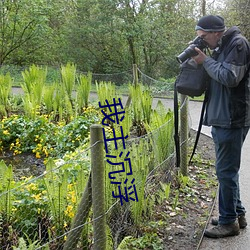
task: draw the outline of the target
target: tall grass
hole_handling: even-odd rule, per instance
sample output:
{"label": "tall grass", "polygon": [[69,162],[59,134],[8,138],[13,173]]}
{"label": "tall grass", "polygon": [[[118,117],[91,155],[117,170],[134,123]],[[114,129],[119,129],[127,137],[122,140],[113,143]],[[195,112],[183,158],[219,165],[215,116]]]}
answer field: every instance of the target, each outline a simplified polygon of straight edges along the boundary
{"label": "tall grass", "polygon": [[9,223],[12,213],[13,199],[13,194],[9,191],[13,188],[14,178],[13,173],[12,166],[10,165],[7,167],[3,160],[1,161],[0,162],[0,214],[5,217],[4,218],[5,223]]}
{"label": "tall grass", "polygon": [[173,116],[173,112],[169,110],[167,111],[161,101],[159,101],[155,110],[154,109],[151,116],[151,120],[149,124],[145,124],[146,129],[148,133],[151,133],[152,147],[153,145],[154,154],[156,161],[156,162],[160,163],[167,159],[167,158],[173,151],[174,144],[173,137],[174,121]]}
{"label": "tall grass", "polygon": [[33,65],[29,68],[29,69],[22,72],[24,82],[20,84],[24,92],[24,96],[23,99],[25,112],[29,117],[33,117],[33,119],[36,115],[38,111],[39,114],[42,100],[44,87],[46,82],[47,68],[41,68],[37,66]]}
{"label": "tall grass", "polygon": [[76,78],[76,65],[69,63],[67,63],[66,66],[61,66],[61,71],[62,85],[64,88],[71,102],[72,102],[72,93],[75,86]]}
{"label": "tall grass", "polygon": [[53,160],[51,158],[46,165],[46,178],[43,179],[45,185],[49,200],[49,205],[51,213],[56,223],[56,225],[57,229],[62,228],[63,228],[63,224],[64,212],[66,210],[67,202],[67,195],[68,179],[66,174],[64,174],[60,171],[55,171],[56,166]]}
{"label": "tall grass", "polygon": [[150,121],[152,106],[152,102],[153,98],[151,93],[150,90],[143,88],[145,87],[141,84],[136,84],[138,85],[129,85],[129,89],[131,97],[132,104],[131,104],[134,117],[135,124],[140,124],[144,122],[145,122],[149,123]]}
{"label": "tall grass", "polygon": [[44,90],[44,92],[43,101],[46,109],[46,113],[49,114],[53,111],[54,96],[55,92],[56,85],[54,83],[53,85],[47,86],[46,87]]}
{"label": "tall grass", "polygon": [[102,105],[106,104],[106,100],[110,103],[111,103],[113,102],[113,98],[118,98],[118,96],[116,92],[116,85],[111,82],[105,82],[101,81],[100,83],[96,82],[96,86],[98,98],[100,102]]}
{"label": "tall grass", "polygon": [[88,74],[87,75],[83,75],[83,74],[79,76],[78,81],[77,93],[76,100],[76,105],[78,109],[78,113],[79,112],[84,108],[88,107],[89,97],[91,88],[92,78],[92,73],[88,72]]}
{"label": "tall grass", "polygon": [[0,75],[0,115],[2,115],[7,116],[9,108],[9,99],[8,99],[10,95],[11,91],[12,84],[12,80],[10,74],[8,73],[5,75]]}

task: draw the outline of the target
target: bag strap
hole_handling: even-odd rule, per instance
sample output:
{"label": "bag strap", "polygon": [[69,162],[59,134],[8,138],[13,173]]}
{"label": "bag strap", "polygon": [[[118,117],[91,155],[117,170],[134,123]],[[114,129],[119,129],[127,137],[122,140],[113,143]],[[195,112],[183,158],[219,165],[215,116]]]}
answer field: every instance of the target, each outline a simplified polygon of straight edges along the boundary
{"label": "bag strap", "polygon": [[203,119],[204,115],[207,102],[207,91],[206,89],[205,94],[204,101],[203,101],[200,117],[198,129],[196,135],[196,137],[192,153],[190,157],[189,164],[191,164],[193,156],[194,156],[198,143],[202,127]]}
{"label": "bag strap", "polygon": [[180,168],[180,147],[179,132],[179,128],[178,130],[179,125],[179,121],[178,104],[178,95],[176,85],[177,79],[174,84],[174,122],[175,132],[174,137],[176,153],[176,167]]}
{"label": "bag strap", "polygon": [[[174,122],[175,132],[174,136],[176,155],[176,167],[180,168],[180,147],[179,128],[179,121],[178,102],[178,93],[176,87],[176,83],[175,81],[174,88]],[[206,106],[207,102],[208,91],[206,89],[205,94],[204,100],[203,102],[200,117],[199,124],[193,149],[189,162],[189,165],[192,161],[192,159],[195,153],[198,143],[202,127],[202,124]]]}

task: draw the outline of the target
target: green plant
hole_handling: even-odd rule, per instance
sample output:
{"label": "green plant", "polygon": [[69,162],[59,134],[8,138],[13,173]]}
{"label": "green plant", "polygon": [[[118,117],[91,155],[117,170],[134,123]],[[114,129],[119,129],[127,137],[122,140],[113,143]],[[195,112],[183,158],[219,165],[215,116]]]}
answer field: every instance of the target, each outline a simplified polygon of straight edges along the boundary
{"label": "green plant", "polygon": [[[33,250],[37,249],[41,246],[39,241],[37,240],[36,239],[33,243],[32,241],[27,234],[26,236],[25,234],[25,239],[26,237],[27,241],[22,237],[21,236],[18,240],[18,246],[13,246],[13,250]],[[49,246],[47,245],[42,247],[43,250],[49,250]]]}
{"label": "green plant", "polygon": [[150,123],[151,114],[152,106],[152,97],[151,92],[147,89],[143,90],[143,88],[144,88],[142,84],[138,84],[136,85],[129,85],[129,89],[131,98],[132,104],[131,104],[134,117],[134,124],[138,126],[143,122],[148,123]]}
{"label": "green plant", "polygon": [[[148,141],[143,139],[138,141],[137,140],[128,142],[127,149],[130,153],[128,157],[131,162],[124,160],[125,154],[122,158],[120,155],[120,151],[113,148],[115,147],[110,147],[110,151],[113,157],[112,162],[116,165],[106,164],[105,168],[106,174],[106,183],[105,187],[106,193],[106,201],[107,207],[111,207],[116,201],[120,202],[119,203],[114,212],[115,216],[118,216],[122,218],[117,224],[122,228],[124,223],[127,222],[129,216],[133,221],[134,226],[139,227],[141,223],[145,218],[151,211],[152,206],[149,204],[152,200],[145,198],[146,182],[148,174],[148,166],[151,159],[150,153],[146,151],[148,146]],[[111,181],[112,181],[109,177],[109,173],[121,170],[122,166],[121,162],[124,162],[124,172],[117,173],[112,174],[111,177],[115,177],[115,182],[121,182],[121,188],[125,187],[124,181],[126,184],[126,188],[132,187],[130,190],[134,190],[136,192],[123,196],[127,198],[127,202],[122,196],[115,200],[112,194],[119,195],[118,185],[112,184]],[[114,237],[115,245],[117,244],[116,240],[120,237],[120,231],[118,230],[115,234],[116,236]],[[135,190],[133,189],[132,183],[133,178],[134,182]],[[122,147],[122,145],[118,145],[118,148]],[[122,199],[123,205],[121,206],[121,201]],[[121,191],[124,193],[124,190]]]}
{"label": "green plant", "polygon": [[[130,133],[130,132],[132,125],[132,119],[131,110],[129,109],[125,109],[125,113],[123,114],[118,115],[119,119],[119,122],[122,115],[124,115],[124,119],[122,120],[122,124],[120,121],[118,125],[118,123],[114,123],[113,126],[115,130],[115,131],[119,131],[120,129],[121,124],[122,126],[122,127],[124,135],[129,135]],[[118,111],[118,112],[123,110],[120,109],[116,110]]]}
{"label": "green plant", "polygon": [[66,66],[61,66],[61,71],[62,85],[65,90],[68,97],[72,104],[72,92],[74,88],[76,79],[76,65],[69,63],[67,63]]}
{"label": "green plant", "polygon": [[12,167],[11,165],[7,166],[6,165],[2,159],[0,162],[0,213],[5,216],[5,219],[8,224],[9,222],[11,217],[13,204],[13,198],[14,200],[13,194],[11,191],[14,185],[14,180]]}
{"label": "green plant", "polygon": [[[72,206],[68,206],[67,200],[68,188],[68,177],[67,172],[63,172],[60,168],[56,170],[56,166],[53,160],[50,158],[46,165],[46,169],[47,173],[44,179],[43,179],[47,194],[48,198],[48,204],[52,218],[53,224],[54,224],[54,228],[51,233],[58,236],[64,233],[65,228],[64,226],[66,219],[67,214],[70,218],[74,217],[70,214],[73,213]],[[58,244],[63,244],[59,238]]]}
{"label": "green plant", "polygon": [[[36,240],[39,234],[40,239],[44,238],[47,233],[48,229],[44,230],[39,230],[39,228],[44,228],[45,220],[48,225],[49,217],[49,212],[47,192],[46,191],[41,178],[36,179],[31,176],[29,177],[22,177],[20,181],[17,184],[17,188],[12,191],[15,197],[13,204],[13,214],[12,216],[14,221],[13,226],[18,232],[22,227],[22,231],[18,233],[21,237],[25,237],[29,240]],[[28,234],[28,238],[26,237]]]}
{"label": "green plant", "polygon": [[24,105],[24,110],[27,116],[34,118],[38,112],[39,114],[43,95],[43,91],[46,80],[47,70],[47,68],[44,69],[40,67],[33,65],[29,68],[29,69],[22,72],[23,79],[24,81],[21,85],[21,86],[24,91],[24,95],[23,99]]}
{"label": "green plant", "polygon": [[66,120],[67,122],[71,121],[74,117],[73,106],[73,102],[71,98],[71,96],[69,96],[65,90],[65,88],[62,84],[56,83],[55,84],[55,88],[53,100],[53,110],[52,114],[55,121],[61,121]]}
{"label": "green plant", "polygon": [[179,201],[179,197],[180,193],[179,190],[175,190],[175,196],[173,202],[172,207],[174,210],[178,207]]}
{"label": "green plant", "polygon": [[74,103],[72,93],[74,89],[76,78],[76,66],[73,64],[67,63],[66,66],[61,66],[61,82],[54,82],[52,85],[48,86],[48,88],[45,92],[44,98],[43,98],[46,109],[47,112],[53,115],[54,120],[59,121],[65,120],[69,122],[74,116]]}
{"label": "green plant", "polygon": [[[46,188],[49,201],[49,208],[54,228],[50,228],[51,234],[57,237],[65,233],[70,229],[72,221],[74,217],[80,200],[83,192],[86,187],[89,175],[89,159],[87,160],[83,156],[85,152],[79,151],[77,156],[82,160],[77,161],[75,153],[74,156],[74,162],[66,156],[63,161],[55,162],[51,159],[47,162],[46,167],[47,172],[44,177],[44,181]],[[55,240],[57,245],[62,245],[65,239],[59,239],[60,237]],[[84,230],[88,230],[87,225]],[[87,240],[85,237],[85,244]]]}
{"label": "green plant", "polygon": [[69,96],[65,95],[65,91],[62,86],[58,83],[56,83],[55,91],[54,95],[53,104],[53,116],[56,121],[62,121],[64,118],[64,107],[65,101],[68,102],[68,97]]}
{"label": "green plant", "polygon": [[46,114],[50,114],[53,110],[54,96],[55,92],[56,84],[52,84],[54,85],[46,86],[45,90],[44,88],[44,93],[43,100],[46,110]]}
{"label": "green plant", "polygon": [[12,84],[12,80],[9,73],[5,74],[7,75],[0,75],[0,116],[7,116],[9,109],[9,101],[8,99],[10,95],[11,91]]}
{"label": "green plant", "polygon": [[92,75],[89,71],[87,75],[80,75],[78,79],[79,84],[77,88],[77,93],[76,100],[78,111],[79,113],[83,108],[87,108],[88,106],[90,90],[91,90],[92,76]]}
{"label": "green plant", "polygon": [[91,106],[85,109],[83,114],[67,124],[64,122],[55,123],[51,121],[51,117],[46,115],[38,116],[34,119],[29,118],[25,116],[19,116],[15,115],[5,118],[0,121],[0,149],[2,152],[10,150],[16,155],[25,152],[33,152],[37,157],[37,158],[62,155],[68,151],[73,151],[83,143],[88,141],[90,126],[95,123],[99,123],[99,113]]}
{"label": "green plant", "polygon": [[160,182],[161,189],[158,191],[160,198],[160,200],[161,202],[165,200],[168,200],[170,195],[171,189],[171,183],[164,183]]}
{"label": "green plant", "polygon": [[143,214],[145,214],[147,205],[147,199],[145,199],[146,186],[146,182],[149,172],[149,164],[152,158],[152,155],[148,149],[148,141],[143,139],[142,138],[139,142],[135,142],[131,144],[131,147],[129,147],[131,155],[130,156],[131,160],[131,164],[133,171],[133,177],[136,181],[136,189],[138,198],[138,202],[131,202],[130,205],[132,214],[136,225],[138,225],[142,222],[143,218]]}
{"label": "green plant", "polygon": [[32,119],[24,116],[18,116],[14,115],[1,121],[0,134],[2,139],[0,141],[0,146],[2,147],[2,151],[7,150],[12,150],[14,155],[19,154],[23,152],[33,152],[37,154],[38,158],[43,155],[48,156],[53,151],[53,147],[55,147],[56,139],[53,135],[55,135],[58,129],[56,125],[48,121],[46,116],[37,117],[36,119]]}
{"label": "green plant", "polygon": [[12,190],[15,184],[14,180],[12,167],[11,165],[7,166],[2,159],[0,162],[0,244],[3,248],[4,247],[14,242],[16,232],[15,231],[12,224],[13,220],[13,206],[15,197],[14,196]]}
{"label": "green plant", "polygon": [[190,176],[185,176],[180,173],[178,175],[178,181],[181,189],[185,189],[188,185],[190,188],[191,184],[191,181],[189,177]]}
{"label": "green plant", "polygon": [[[74,215],[79,201],[82,193],[87,183],[89,172],[89,159],[87,159],[86,154],[83,158],[84,152],[80,151],[78,153],[81,160],[73,162],[70,158],[66,161],[67,156],[61,163],[56,163],[53,159],[49,159],[46,164],[46,174],[43,179],[44,184],[46,189],[47,196],[49,201],[48,206],[49,204],[50,211],[57,230],[61,230],[65,227],[65,223],[69,226]],[[76,152],[73,157],[76,158]]]}
{"label": "green plant", "polygon": [[118,247],[117,250],[126,250],[128,249],[133,250],[142,249],[146,249],[163,250],[163,243],[159,236],[155,233],[145,233],[144,235],[138,238],[135,238],[131,236],[125,237]]}
{"label": "green plant", "polygon": [[152,144],[156,161],[160,163],[167,159],[169,156],[173,151],[174,146],[173,135],[174,124],[173,119],[173,112],[169,110],[168,112],[162,104],[163,103],[159,101],[157,105],[155,111],[154,109],[151,115],[151,120],[149,124],[147,123],[146,122],[145,127],[148,133],[151,133],[150,137],[152,140]]}
{"label": "green plant", "polygon": [[147,89],[142,92],[141,100],[142,104],[143,117],[143,121],[147,123],[150,123],[152,108],[152,101],[153,99],[151,91],[148,89]]}
{"label": "green plant", "polygon": [[[101,105],[106,105],[106,101],[110,102],[108,103],[113,103],[113,101],[114,97],[117,101],[118,97],[118,96],[116,92],[116,88],[114,83],[110,82],[105,82],[101,81],[100,83],[96,82],[96,88],[98,96],[99,101]],[[105,108],[104,108],[106,112],[109,109]]]}

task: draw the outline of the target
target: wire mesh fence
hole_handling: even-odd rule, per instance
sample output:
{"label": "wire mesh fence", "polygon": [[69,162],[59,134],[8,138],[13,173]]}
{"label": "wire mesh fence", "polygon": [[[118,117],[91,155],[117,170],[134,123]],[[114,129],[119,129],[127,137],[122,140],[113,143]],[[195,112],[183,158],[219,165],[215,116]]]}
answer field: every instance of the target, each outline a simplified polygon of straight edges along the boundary
{"label": "wire mesh fence", "polygon": [[[163,79],[157,80],[145,74],[141,69],[136,66],[138,82],[150,88],[153,94],[162,96],[166,95],[171,97],[173,95],[174,85],[174,79]],[[92,73],[92,84],[95,84],[97,82],[111,82],[118,86],[125,85],[126,87],[129,83],[133,84],[135,80],[134,77],[134,73],[133,69],[126,71],[108,74]],[[15,85],[19,86],[21,82],[23,82],[22,72],[30,68],[25,66],[21,67],[8,65],[3,65],[0,70],[0,74],[5,74],[10,73],[15,80]],[[47,78],[48,83],[52,84],[54,82],[61,82],[60,67],[49,67],[48,69],[45,65],[41,65],[42,68],[47,68]],[[76,70],[78,75],[82,74],[86,75],[89,73]]]}
{"label": "wire mesh fence", "polygon": [[[162,197],[161,183],[170,183],[174,174],[176,174],[173,134],[174,134],[173,113],[164,114],[164,122],[147,129],[148,133],[139,136],[133,136],[133,130],[129,137],[116,145],[114,141],[108,141],[103,127],[102,136],[100,134],[88,148],[79,149],[75,152],[73,158],[69,156],[59,160],[48,159],[44,164],[38,166],[43,173],[26,177],[16,177],[14,170],[2,160],[0,164],[0,211],[0,249],[99,249],[117,249],[128,240],[142,233],[139,226],[142,221],[149,220],[153,213],[154,206]],[[100,149],[96,151],[96,143],[101,145],[102,151],[106,143],[111,151],[102,156]],[[155,82],[151,78],[144,75],[143,78]],[[93,166],[98,167],[93,173]],[[184,101],[181,109],[186,107]],[[104,206],[104,211],[98,209]],[[145,79],[141,82],[148,84]],[[100,174],[100,178],[94,179]],[[117,131],[119,127],[115,127]]]}

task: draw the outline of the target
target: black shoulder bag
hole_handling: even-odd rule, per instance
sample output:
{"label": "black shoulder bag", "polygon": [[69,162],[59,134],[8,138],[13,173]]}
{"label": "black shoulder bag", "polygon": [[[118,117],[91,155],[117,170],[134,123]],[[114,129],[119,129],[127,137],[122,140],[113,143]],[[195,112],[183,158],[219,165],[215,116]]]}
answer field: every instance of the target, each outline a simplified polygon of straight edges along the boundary
{"label": "black shoulder bag", "polygon": [[197,96],[201,96],[205,91],[207,87],[207,80],[208,76],[203,66],[204,65],[199,65],[191,58],[182,63],[180,67],[180,72],[177,78],[175,83],[177,92],[191,97]]}
{"label": "black shoulder bag", "polygon": [[194,146],[193,151],[190,158],[189,163],[191,162],[194,155],[198,142],[202,126],[202,123],[206,105],[207,97],[207,88],[209,77],[202,65],[199,65],[191,58],[181,64],[181,69],[179,74],[175,82],[174,95],[174,113],[175,133],[174,137],[176,150],[176,166],[179,167],[180,165],[180,153],[179,130],[179,125],[178,121],[179,117],[178,110],[178,93],[192,97],[197,96],[201,96],[204,92],[205,95],[202,107],[199,124]]}

